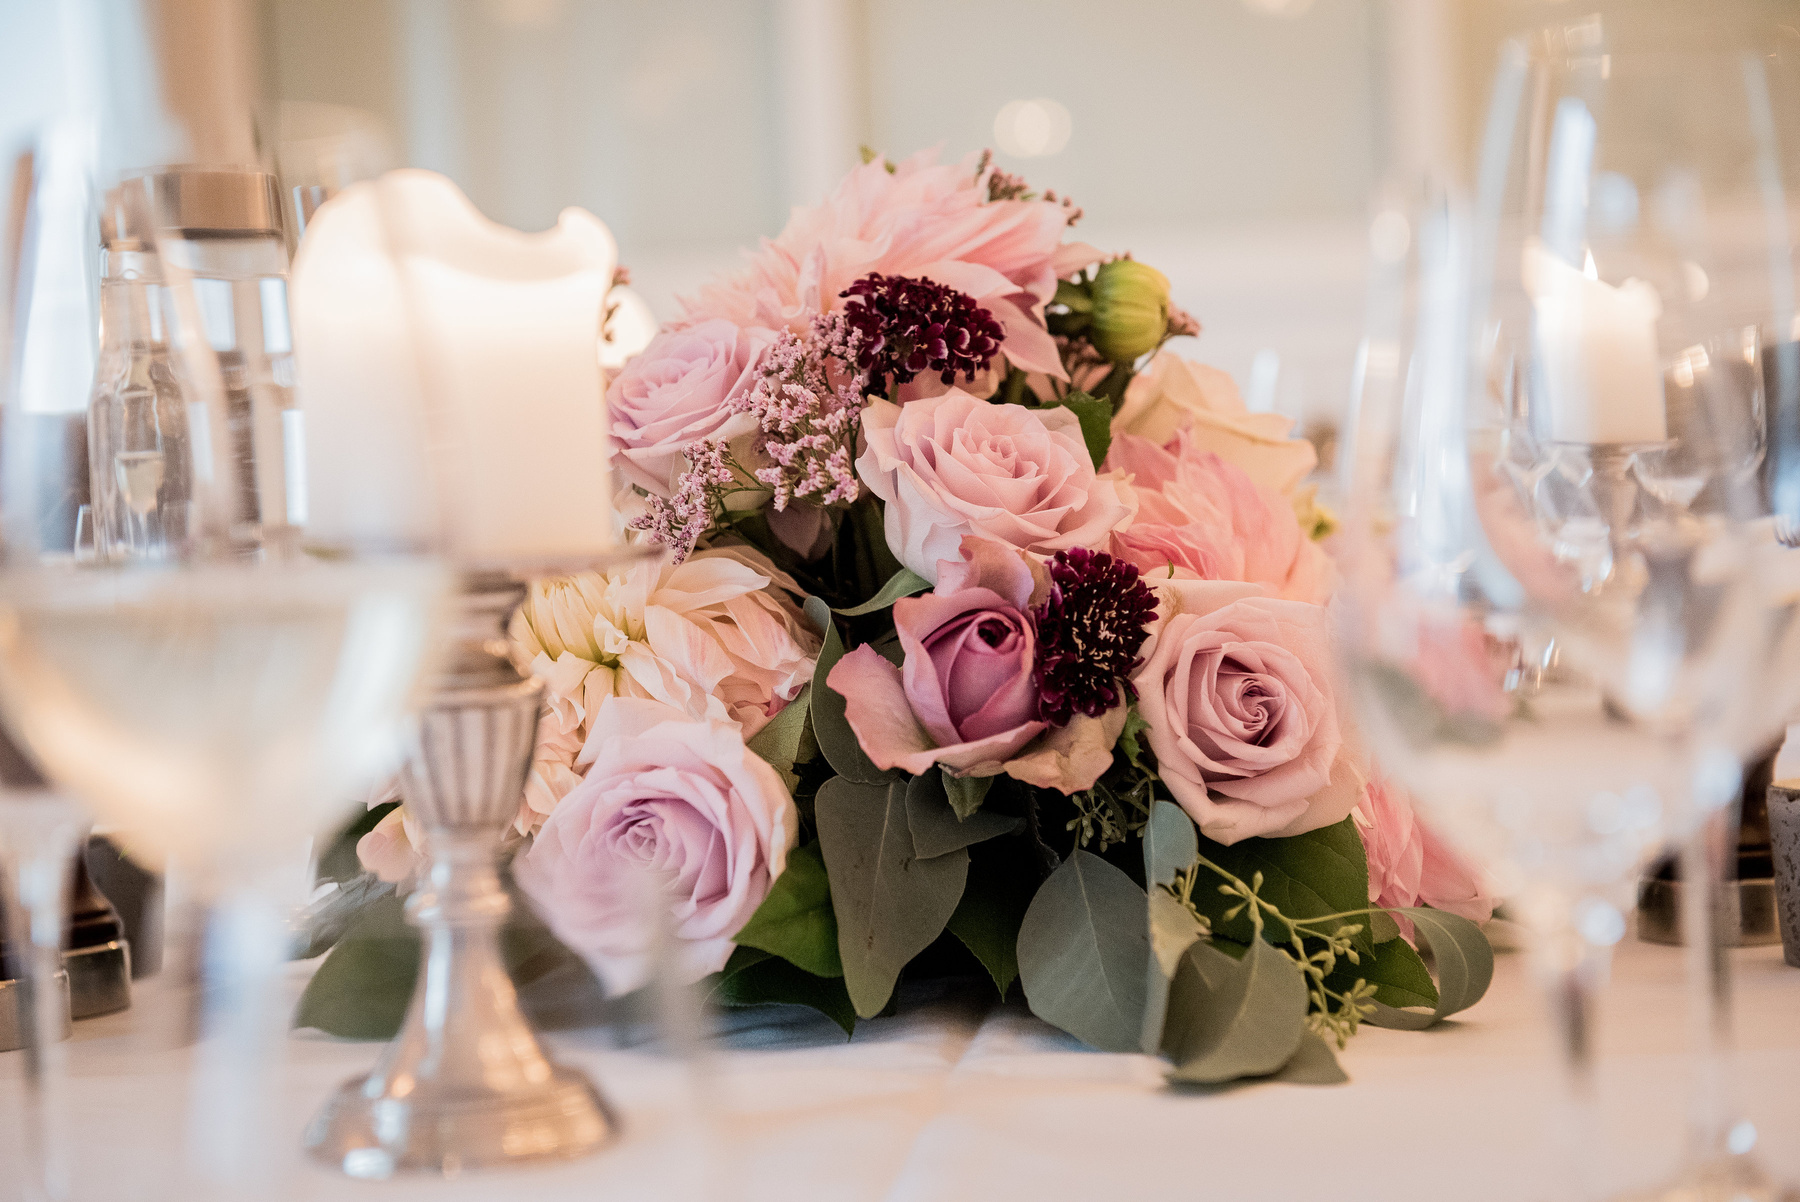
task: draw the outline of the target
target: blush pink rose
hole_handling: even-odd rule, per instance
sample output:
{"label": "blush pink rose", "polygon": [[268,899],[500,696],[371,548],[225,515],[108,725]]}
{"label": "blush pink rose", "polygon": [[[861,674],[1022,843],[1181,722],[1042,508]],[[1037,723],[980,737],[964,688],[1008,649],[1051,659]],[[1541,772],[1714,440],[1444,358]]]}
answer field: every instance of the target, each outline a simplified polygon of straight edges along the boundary
{"label": "blush pink rose", "polygon": [[723,967],[733,948],[732,939],[764,900],[796,841],[799,817],[787,790],[772,766],[746,748],[736,724],[719,719],[694,719],[660,702],[611,696],[594,722],[603,734],[582,783],[561,800],[515,865],[516,878],[556,936],[586,959],[611,995],[631,991],[647,981],[652,934],[642,909],[647,903],[666,904],[678,946],[674,970],[683,981],[694,981]]}
{"label": "blush pink rose", "polygon": [[1136,565],[1147,578],[1184,574],[1201,579],[1234,580],[1268,585],[1278,597],[1320,605],[1329,599],[1335,578],[1331,561],[1300,526],[1290,502],[1278,492],[1255,482],[1245,471],[1212,452],[1203,451],[1185,429],[1163,446],[1133,435],[1115,435],[1105,467],[1130,476],[1139,506],[1130,524],[1112,536],[1111,551]]}
{"label": "blush pink rose", "polygon": [[937,764],[960,776],[990,776],[1005,773],[1038,786],[1072,793],[1088,789],[1112,762],[1112,748],[1125,721],[1123,705],[1097,719],[1081,715],[1065,726],[1053,729],[1037,717],[1038,693],[1032,679],[1036,644],[1028,608],[1040,588],[1039,574],[1024,556],[1004,544],[970,537],[957,558],[940,564],[939,583],[932,593],[895,602],[894,619],[905,661],[898,669],[868,644],[852,650],[831,670],[826,685],[846,698],[846,717],[863,750],[878,767],[922,774]]}
{"label": "blush pink rose", "polygon": [[958,559],[963,539],[971,535],[1043,556],[1068,547],[1099,547],[1113,529],[1132,516],[1131,494],[1112,477],[1096,474],[1074,411],[989,403],[954,389],[942,395],[900,406],[876,400],[862,414],[867,448],[857,462],[858,475],[885,504],[885,532],[890,548],[903,564],[935,583],[939,563]]}
{"label": "blush pink rose", "polygon": [[747,443],[758,427],[754,416],[731,411],[727,402],[751,388],[762,354],[773,341],[772,331],[740,327],[722,319],[662,332],[624,366],[609,386],[606,399],[614,448],[614,462],[624,479],[657,496],[672,497],[676,478],[687,468],[683,452],[695,441],[706,439]]}
{"label": "blush pink rose", "polygon": [[1290,836],[1343,820],[1361,795],[1363,778],[1346,749],[1335,698],[1330,619],[1324,607],[1257,595],[1253,585],[1179,579],[1160,586],[1166,611],[1146,646],[1145,661],[1133,680],[1161,777],[1176,800],[1209,837],[1227,845],[1249,836]]}
{"label": "blush pink rose", "polygon": [[843,306],[842,291],[870,272],[934,280],[974,297],[1004,327],[1003,355],[1022,369],[1067,378],[1043,319],[1043,305],[1054,296],[1069,213],[1056,203],[987,199],[991,166],[979,172],[974,154],[957,163],[937,163],[938,151],[928,149],[889,168],[879,160],[853,169],[821,205],[795,210],[778,238],[765,241],[741,274],[708,286],[684,303],[689,322],[721,317],[740,325],[786,326],[800,333],[813,315]]}
{"label": "blush pink rose", "polygon": [[[1401,908],[1428,905],[1480,923],[1491,918],[1497,900],[1488,894],[1481,875],[1417,817],[1401,789],[1392,782],[1377,778],[1369,781],[1353,815],[1368,861],[1370,903],[1384,907]],[[1412,923],[1402,915],[1395,917],[1407,939],[1413,938]]]}

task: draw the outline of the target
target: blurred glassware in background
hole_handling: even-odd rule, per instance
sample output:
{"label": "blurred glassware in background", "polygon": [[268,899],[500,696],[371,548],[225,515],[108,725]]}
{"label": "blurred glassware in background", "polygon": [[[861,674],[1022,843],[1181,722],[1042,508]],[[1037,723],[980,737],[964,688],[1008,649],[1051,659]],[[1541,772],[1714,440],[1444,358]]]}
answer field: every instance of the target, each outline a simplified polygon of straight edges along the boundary
{"label": "blurred glassware in background", "polygon": [[[1768,87],[1751,22],[1649,5],[1575,19],[1504,51],[1490,114],[1472,230],[1441,200],[1415,215],[1409,249],[1378,263],[1361,384],[1345,465],[1348,496],[1346,646],[1369,732],[1381,754],[1458,842],[1489,865],[1510,905],[1534,932],[1573,1083],[1569,1192],[1591,1192],[1593,1003],[1639,867],[1667,839],[1700,829],[1736,794],[1740,762],[1785,719],[1743,688],[1769,648],[1768,603],[1752,548],[1764,420],[1757,329],[1790,327],[1793,293],[1784,204],[1765,185],[1777,162]],[[1717,1089],[1703,1080],[1693,1094],[1706,1119],[1696,1134],[1696,1165],[1727,1163],[1734,1187],[1755,1187],[1738,1126],[1718,1121]]]}
{"label": "blurred glassware in background", "polygon": [[105,272],[100,290],[101,346],[87,418],[91,500],[78,514],[74,551],[81,559],[86,541],[94,558],[160,557],[184,541],[186,509],[192,494],[186,406],[175,383],[166,329],[165,297],[151,231],[129,228],[123,198],[114,193],[100,218]]}
{"label": "blurred glassware in background", "polygon": [[[31,369],[36,335],[62,329],[69,361],[93,366],[96,323],[75,299],[93,295],[104,197],[114,238],[134,238],[160,269],[160,310],[126,278],[110,281],[126,369],[120,382],[115,354],[96,394],[95,462],[83,465],[56,440],[20,436],[42,425],[49,373],[8,372],[0,417],[0,708],[11,731],[51,778],[153,861],[175,860],[192,905],[179,958],[204,967],[205,990],[181,996],[204,1012],[188,1096],[185,1162],[171,1177],[187,1197],[269,1195],[294,1142],[275,1122],[285,1010],[277,975],[287,947],[281,886],[309,836],[333,822],[360,785],[391,763],[426,660],[446,579],[428,536],[339,541],[328,558],[298,554],[290,479],[297,479],[285,297],[286,256],[272,177],[227,157],[219,167],[171,170],[162,164],[236,142],[220,134],[250,125],[229,95],[247,56],[215,14],[178,6],[162,12],[158,43],[130,5],[104,23],[83,24],[86,6],[71,6],[65,46],[44,48],[83,65],[78,122],[10,195],[8,326],[26,331],[20,368]],[[15,879],[28,885],[56,869],[35,829],[26,797],[0,793],[0,837],[25,860]],[[74,515],[89,494],[88,511],[102,551],[89,562],[75,554]],[[160,311],[170,389],[158,392],[153,312]],[[68,1185],[49,1155],[31,1172],[51,1197]],[[172,48],[201,57],[198,73],[171,72]],[[41,888],[25,898],[56,928]],[[424,443],[391,449],[396,460],[429,454]],[[103,522],[121,515],[132,522],[99,535]],[[56,1094],[53,1075],[40,1073],[40,1094]],[[186,480],[187,496],[170,496],[170,483]]]}

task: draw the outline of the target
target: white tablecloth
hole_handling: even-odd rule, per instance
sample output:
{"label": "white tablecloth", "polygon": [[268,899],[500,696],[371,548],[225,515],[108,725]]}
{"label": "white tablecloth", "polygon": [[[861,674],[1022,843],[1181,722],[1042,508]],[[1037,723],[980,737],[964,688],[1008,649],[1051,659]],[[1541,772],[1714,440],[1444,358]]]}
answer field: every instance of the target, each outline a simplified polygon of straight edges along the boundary
{"label": "white tablecloth", "polygon": [[[1354,1081],[1338,1088],[1258,1084],[1207,1094],[1175,1094],[1165,1087],[1157,1060],[1088,1052],[1017,1007],[946,996],[863,1026],[850,1043],[825,1021],[785,1009],[732,1015],[693,1068],[653,1046],[617,1047],[606,1030],[550,1036],[556,1054],[592,1073],[629,1125],[620,1144],[588,1160],[498,1175],[356,1184],[306,1164],[286,1146],[288,1198],[335,1199],[881,1199],[899,1202],[1076,1198],[1517,1199],[1557,1196],[1547,1120],[1557,1113],[1554,1053],[1521,956],[1504,954],[1490,995],[1467,1015],[1426,1034],[1365,1029],[1341,1059]],[[1605,1143],[1599,1179],[1616,1188],[1649,1184],[1674,1165],[1680,1151],[1687,1070],[1680,950],[1627,942],[1620,947],[1600,1035]],[[164,1197],[186,1052],[141,1050],[134,1037],[143,1010],[79,1024],[70,1050],[74,1109],[82,1130],[76,1197],[111,1202]],[[1800,971],[1782,965],[1779,947],[1736,952],[1741,1110],[1757,1124],[1767,1163],[1800,1182]],[[295,1037],[284,1093],[293,1139],[335,1085],[372,1065],[379,1045]],[[19,1053],[0,1056],[0,1087],[16,1102]]]}

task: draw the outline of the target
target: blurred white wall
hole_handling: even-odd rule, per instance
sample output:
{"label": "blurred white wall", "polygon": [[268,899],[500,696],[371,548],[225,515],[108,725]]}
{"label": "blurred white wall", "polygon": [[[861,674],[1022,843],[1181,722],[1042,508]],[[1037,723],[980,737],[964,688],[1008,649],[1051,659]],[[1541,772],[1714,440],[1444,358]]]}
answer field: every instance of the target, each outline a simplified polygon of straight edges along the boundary
{"label": "blurred white wall", "polygon": [[[314,106],[289,112],[288,133],[337,118],[360,125],[357,163],[370,170],[385,158],[446,171],[493,218],[527,229],[547,227],[565,203],[590,208],[613,227],[640,289],[665,316],[681,294],[783,223],[789,206],[815,199],[867,143],[895,157],[940,142],[949,155],[994,146],[1004,166],[1076,200],[1088,213],[1078,236],[1159,265],[1205,328],[1195,353],[1230,369],[1262,398],[1293,414],[1333,414],[1341,405],[1361,321],[1365,216],[1378,183],[1461,168],[1496,39],[1547,2],[1543,0],[899,0],[251,0],[261,25],[263,88],[271,99]],[[59,64],[36,50],[63,5],[134,0],[0,0],[0,139],[61,103]],[[262,150],[272,158],[283,131],[272,122]]]}

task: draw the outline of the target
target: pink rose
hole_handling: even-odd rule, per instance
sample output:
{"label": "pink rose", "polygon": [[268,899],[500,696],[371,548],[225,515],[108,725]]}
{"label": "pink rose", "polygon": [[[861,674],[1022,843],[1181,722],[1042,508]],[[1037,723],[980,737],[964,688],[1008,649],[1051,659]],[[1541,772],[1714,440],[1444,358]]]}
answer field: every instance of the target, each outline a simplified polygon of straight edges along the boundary
{"label": "pink rose", "polygon": [[1041,555],[1072,547],[1096,547],[1133,511],[1115,478],[1096,475],[1075,414],[1066,408],[1036,409],[985,402],[957,389],[900,407],[877,399],[862,414],[867,448],[856,464],[860,477],[884,503],[886,540],[902,564],[935,582],[940,562],[956,560],[964,538],[972,535]]}
{"label": "pink rose", "polygon": [[[1487,894],[1481,875],[1417,818],[1400,787],[1380,778],[1370,779],[1353,815],[1367,855],[1370,904],[1398,908],[1427,905],[1483,923],[1491,917],[1497,900]],[[1396,918],[1409,941],[1414,935],[1409,919]]]}
{"label": "pink rose", "polygon": [[973,154],[958,163],[938,163],[935,149],[897,163],[891,172],[880,160],[853,169],[821,205],[795,210],[778,238],[764,243],[743,273],[707,287],[684,304],[690,321],[719,316],[740,325],[786,326],[800,333],[812,315],[843,306],[842,291],[870,272],[934,280],[974,297],[1004,327],[1003,355],[1021,368],[1066,379],[1054,342],[1043,325],[1043,305],[1054,296],[1069,214],[1058,203],[987,199],[991,166],[978,174]]}
{"label": "pink rose", "polygon": [[1097,719],[1079,715],[1064,727],[1050,728],[1037,717],[1038,694],[1032,678],[1036,647],[1035,630],[1027,610],[1039,588],[1034,566],[1015,550],[995,542],[971,537],[964,541],[961,555],[940,565],[939,584],[932,594],[895,602],[894,619],[904,653],[904,668],[897,668],[868,644],[852,650],[830,672],[826,684],[847,699],[846,717],[865,752],[878,767],[922,774],[937,764],[960,776],[992,776],[1002,772],[1036,785],[1072,793],[1087,789],[1109,765],[1124,718],[1123,705]]}
{"label": "pink rose", "polygon": [[1216,454],[1202,450],[1185,429],[1162,447],[1134,435],[1116,435],[1106,463],[1108,469],[1130,474],[1139,509],[1129,526],[1113,535],[1111,551],[1136,565],[1148,579],[1184,573],[1200,579],[1235,580],[1269,585],[1282,598],[1322,605],[1331,595],[1334,573],[1330,560],[1300,526],[1291,504],[1277,491],[1257,484],[1246,472]]}
{"label": "pink rose", "polygon": [[687,468],[682,454],[691,443],[702,439],[746,442],[758,427],[754,416],[730,411],[726,402],[750,389],[761,354],[774,339],[770,330],[742,329],[728,321],[714,320],[659,334],[617,374],[608,390],[606,399],[614,447],[614,460],[624,479],[658,496],[672,497],[676,478]]}
{"label": "pink rose", "polygon": [[605,701],[594,727],[604,733],[584,780],[557,805],[530,846],[515,862],[516,877],[556,936],[586,959],[612,995],[629,991],[648,980],[651,937],[641,913],[646,899],[667,899],[674,936],[680,941],[674,971],[687,982],[723,968],[738,932],[766,897],[796,840],[798,815],[776,770],[746,748],[736,725],[722,720],[695,720],[660,702],[614,696]]}
{"label": "pink rose", "polygon": [[1248,836],[1300,834],[1344,819],[1360,796],[1363,780],[1345,746],[1333,689],[1330,619],[1324,607],[1255,595],[1252,586],[1221,582],[1178,580],[1160,586],[1168,610],[1147,645],[1145,662],[1133,679],[1161,776],[1176,800],[1209,837],[1228,845]]}
{"label": "pink rose", "polygon": [[1245,471],[1257,482],[1287,495],[1318,465],[1315,449],[1306,439],[1291,437],[1292,420],[1275,413],[1250,413],[1230,376],[1222,370],[1160,352],[1127,386],[1125,401],[1111,424],[1115,436],[1131,434],[1162,445],[1182,430],[1188,431],[1198,450],[1212,452]]}

